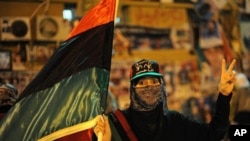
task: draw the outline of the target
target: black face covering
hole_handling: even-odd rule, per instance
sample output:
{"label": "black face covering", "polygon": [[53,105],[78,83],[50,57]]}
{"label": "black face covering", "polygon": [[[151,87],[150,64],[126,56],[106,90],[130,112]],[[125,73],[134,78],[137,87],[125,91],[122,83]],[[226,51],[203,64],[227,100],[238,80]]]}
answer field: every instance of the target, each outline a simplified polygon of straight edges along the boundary
{"label": "black face covering", "polygon": [[130,94],[131,106],[130,106],[133,110],[138,111],[150,111],[156,108],[161,102],[165,103],[166,97],[165,90],[164,90],[165,88],[163,84],[159,84],[161,85],[148,86],[142,87],[137,88],[133,86],[131,86],[131,96]]}
{"label": "black face covering", "polygon": [[149,111],[154,109],[162,100],[160,88],[160,85],[156,86],[149,86],[137,88],[133,88],[135,89],[131,92],[133,93],[131,98],[132,102],[132,107],[134,110],[141,111]]}
{"label": "black face covering", "polygon": [[164,125],[163,120],[166,109],[166,95],[164,82],[159,85],[142,87],[140,88],[136,88],[132,85],[131,84],[130,98],[131,102],[130,107],[127,112],[129,117],[130,124],[132,128],[139,140],[147,140],[158,141],[162,140],[162,136],[164,135],[164,129],[163,125]]}

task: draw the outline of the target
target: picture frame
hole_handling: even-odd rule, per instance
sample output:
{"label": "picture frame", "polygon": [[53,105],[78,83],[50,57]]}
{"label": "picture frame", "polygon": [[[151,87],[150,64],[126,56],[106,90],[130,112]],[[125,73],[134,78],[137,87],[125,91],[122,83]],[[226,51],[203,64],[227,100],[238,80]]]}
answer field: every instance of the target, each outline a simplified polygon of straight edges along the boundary
{"label": "picture frame", "polygon": [[0,71],[12,71],[12,52],[7,50],[0,50]]}

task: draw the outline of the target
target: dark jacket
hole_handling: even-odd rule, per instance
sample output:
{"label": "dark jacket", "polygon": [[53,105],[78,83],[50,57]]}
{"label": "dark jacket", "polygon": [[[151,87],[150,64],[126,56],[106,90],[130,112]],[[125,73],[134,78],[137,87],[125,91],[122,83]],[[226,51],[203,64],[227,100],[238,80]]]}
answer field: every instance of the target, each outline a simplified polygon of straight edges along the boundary
{"label": "dark jacket", "polygon": [[[229,127],[229,121],[230,101],[232,94],[228,96],[224,96],[219,93],[216,105],[216,111],[210,123],[208,124],[201,123],[197,121],[191,119],[175,111],[166,111],[165,113],[161,110],[155,111],[149,114],[141,113],[134,111],[130,108],[122,112],[125,116],[133,132],[139,141],[220,141],[225,135]],[[111,113],[110,119],[112,135],[112,141],[122,140],[124,141],[129,140],[127,131],[122,130],[122,126],[118,125],[118,121]]]}

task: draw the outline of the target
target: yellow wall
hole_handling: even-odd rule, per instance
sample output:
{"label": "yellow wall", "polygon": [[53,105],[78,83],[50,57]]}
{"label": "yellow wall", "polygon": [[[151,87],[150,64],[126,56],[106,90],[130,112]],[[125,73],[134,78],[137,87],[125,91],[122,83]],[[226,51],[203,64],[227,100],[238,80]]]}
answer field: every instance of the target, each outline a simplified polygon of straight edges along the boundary
{"label": "yellow wall", "polygon": [[[33,2],[0,2],[0,16],[31,16],[32,14],[38,7],[41,3]],[[46,14],[49,15],[58,16],[62,16],[62,11],[64,8],[64,3],[50,3],[49,9],[48,10]],[[43,6],[38,12],[37,14],[40,15],[42,15],[44,12],[45,7]]]}

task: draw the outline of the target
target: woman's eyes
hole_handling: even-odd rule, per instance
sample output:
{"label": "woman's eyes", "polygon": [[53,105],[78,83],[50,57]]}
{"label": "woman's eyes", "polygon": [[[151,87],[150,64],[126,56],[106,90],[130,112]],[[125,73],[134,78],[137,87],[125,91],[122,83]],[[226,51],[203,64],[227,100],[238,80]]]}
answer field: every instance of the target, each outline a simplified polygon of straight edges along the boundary
{"label": "woman's eyes", "polygon": [[140,85],[153,84],[159,84],[159,83],[158,79],[148,80],[149,79],[145,80],[141,80],[137,83]]}

